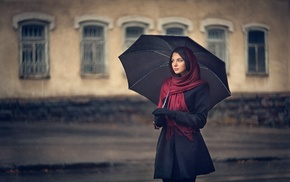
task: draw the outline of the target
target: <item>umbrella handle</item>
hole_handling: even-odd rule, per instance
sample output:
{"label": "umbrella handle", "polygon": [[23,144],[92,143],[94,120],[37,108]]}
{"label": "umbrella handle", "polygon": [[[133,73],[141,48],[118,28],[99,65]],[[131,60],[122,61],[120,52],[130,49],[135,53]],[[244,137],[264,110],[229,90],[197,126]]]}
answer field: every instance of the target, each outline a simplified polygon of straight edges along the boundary
{"label": "umbrella handle", "polygon": [[[169,94],[169,89],[168,91],[163,104],[162,107],[163,108],[164,108],[167,102],[167,101]],[[159,129],[161,128],[156,125],[154,119],[153,121],[154,129],[160,130]]]}
{"label": "umbrella handle", "polygon": [[154,129],[159,130],[161,128],[157,126],[153,120]]}

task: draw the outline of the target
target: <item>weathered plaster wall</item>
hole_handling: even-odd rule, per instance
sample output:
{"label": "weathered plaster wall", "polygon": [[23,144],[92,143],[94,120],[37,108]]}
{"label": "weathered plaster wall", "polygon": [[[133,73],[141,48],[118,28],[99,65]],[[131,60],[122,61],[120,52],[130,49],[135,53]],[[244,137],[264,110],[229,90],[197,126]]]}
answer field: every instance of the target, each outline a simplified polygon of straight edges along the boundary
{"label": "weathered plaster wall", "polygon": [[[116,24],[118,18],[130,15],[136,15],[154,19],[154,27],[148,33],[158,34],[163,33],[157,30],[158,19],[171,16],[187,18],[192,21],[193,29],[187,34],[205,47],[205,35],[200,29],[201,21],[208,18],[218,18],[233,22],[233,32],[229,32],[228,46],[229,56],[229,73],[228,77],[230,88],[233,93],[257,93],[284,92],[290,91],[289,58],[290,46],[289,40],[289,1],[285,0],[233,0],[229,1],[221,0],[145,0],[100,0],[96,1],[90,0],[83,1],[79,0],[0,0],[0,86],[0,98],[25,98],[82,96],[135,95],[135,93],[127,89],[127,83],[124,72],[118,57],[123,51],[123,35],[122,28]],[[25,12],[41,12],[55,17],[55,28],[49,32],[50,79],[42,80],[24,80],[19,78],[18,32],[12,27],[12,16]],[[74,20],[76,16],[91,15],[105,16],[113,21],[113,27],[107,31],[107,47],[108,77],[98,78],[84,78],[80,76],[80,34],[79,29],[74,28]],[[245,68],[245,44],[243,26],[250,23],[266,24],[269,28],[268,37],[269,75],[261,77],[257,76],[247,76]]]}

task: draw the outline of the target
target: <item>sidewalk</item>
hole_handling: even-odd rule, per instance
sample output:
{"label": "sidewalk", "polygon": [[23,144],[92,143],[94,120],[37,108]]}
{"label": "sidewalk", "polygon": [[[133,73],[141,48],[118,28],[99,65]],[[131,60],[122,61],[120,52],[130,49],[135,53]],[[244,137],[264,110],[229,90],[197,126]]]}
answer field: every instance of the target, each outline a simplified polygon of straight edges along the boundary
{"label": "sidewalk", "polygon": [[[129,162],[140,161],[151,163],[154,161],[156,143],[159,135],[159,130],[154,130],[152,124],[142,124],[84,123],[80,122],[76,123],[44,122],[33,122],[29,123],[21,122],[12,123],[6,122],[0,122],[0,173],[8,170],[19,169],[27,170],[53,168],[57,169],[74,168],[79,168],[103,166],[103,167],[122,164]],[[214,161],[236,161],[259,160],[281,160],[290,158],[290,129],[258,128],[243,126],[218,126],[208,125],[201,131],[204,137]]]}

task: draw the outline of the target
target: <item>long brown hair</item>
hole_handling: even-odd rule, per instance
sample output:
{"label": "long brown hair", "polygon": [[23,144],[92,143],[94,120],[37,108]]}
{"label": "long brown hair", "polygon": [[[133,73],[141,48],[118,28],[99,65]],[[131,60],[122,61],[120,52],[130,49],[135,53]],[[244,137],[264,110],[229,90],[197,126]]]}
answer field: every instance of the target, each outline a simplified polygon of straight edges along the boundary
{"label": "long brown hair", "polygon": [[183,47],[178,47],[173,50],[170,57],[169,62],[169,68],[172,75],[176,75],[172,67],[172,59],[173,53],[178,53],[185,62],[187,71],[190,71],[190,66],[191,62],[189,56],[188,58],[188,54],[193,54],[190,56],[195,58],[195,57],[190,49],[186,47],[182,46]]}

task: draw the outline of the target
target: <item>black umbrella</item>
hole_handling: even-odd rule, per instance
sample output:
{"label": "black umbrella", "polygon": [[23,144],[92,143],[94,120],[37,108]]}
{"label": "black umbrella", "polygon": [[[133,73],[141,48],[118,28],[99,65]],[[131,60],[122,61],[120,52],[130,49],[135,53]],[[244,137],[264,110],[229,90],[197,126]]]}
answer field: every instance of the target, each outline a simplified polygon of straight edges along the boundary
{"label": "black umbrella", "polygon": [[156,104],[158,104],[160,89],[163,81],[171,75],[168,66],[168,62],[173,49],[180,46],[185,46],[191,49],[195,55],[199,64],[201,73],[201,78],[209,83],[210,87],[210,94],[211,100],[210,109],[222,100],[229,96],[230,96],[230,91],[228,86],[227,77],[225,69],[225,63],[200,45],[188,37],[184,36],[173,36],[151,35],[141,35],[136,42],[123,53],[119,57],[125,70],[128,81],[129,90],[130,89],[144,96]]}

